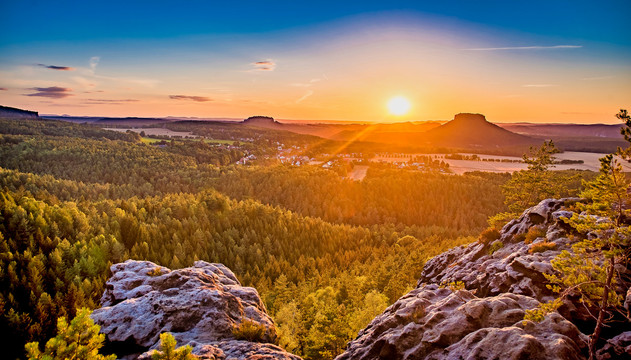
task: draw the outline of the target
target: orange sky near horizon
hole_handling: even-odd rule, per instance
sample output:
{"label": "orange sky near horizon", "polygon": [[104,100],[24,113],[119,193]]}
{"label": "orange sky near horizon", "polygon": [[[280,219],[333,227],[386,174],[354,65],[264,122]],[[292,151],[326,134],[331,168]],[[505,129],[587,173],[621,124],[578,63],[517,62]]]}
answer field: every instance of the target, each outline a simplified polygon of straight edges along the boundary
{"label": "orange sky near horizon", "polygon": [[[483,113],[490,122],[537,122],[616,123],[615,115],[620,108],[631,108],[631,65],[608,56],[616,50],[603,43],[558,43],[517,33],[506,33],[472,24],[449,24],[442,27],[418,19],[396,22],[365,16],[325,24],[259,35],[178,37],[159,41],[109,40],[101,44],[65,44],[56,48],[55,56],[46,55],[47,46],[11,48],[11,57],[21,60],[0,67],[0,104],[37,111],[43,114],[67,114],[76,116],[245,118],[254,115],[267,115],[278,119],[395,122],[452,119],[454,114],[462,112]],[[386,102],[397,95],[409,99],[412,108],[405,116],[389,115]],[[64,65],[70,69],[58,71],[42,64]]]}

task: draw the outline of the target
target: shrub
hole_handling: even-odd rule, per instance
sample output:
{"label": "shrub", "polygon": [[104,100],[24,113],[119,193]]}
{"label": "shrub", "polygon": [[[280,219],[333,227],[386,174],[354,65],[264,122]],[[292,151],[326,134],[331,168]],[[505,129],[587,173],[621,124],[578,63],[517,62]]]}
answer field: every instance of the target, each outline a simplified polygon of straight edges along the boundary
{"label": "shrub", "polygon": [[537,307],[533,309],[527,310],[525,311],[524,320],[523,324],[525,325],[526,321],[540,322],[543,321],[546,315],[557,310],[563,303],[561,299],[557,298],[550,302],[544,303]]}
{"label": "shrub", "polygon": [[412,312],[410,316],[412,320],[412,321],[417,322],[423,318],[426,314],[425,306],[420,303],[416,303],[416,307],[412,310]]}
{"label": "shrub", "polygon": [[493,227],[489,227],[480,234],[479,239],[478,241],[483,244],[488,244],[500,238],[500,234],[498,229]]}
{"label": "shrub", "polygon": [[494,241],[489,248],[489,255],[491,255],[495,252],[499,250],[504,247],[504,244],[500,241]]}
{"label": "shrub", "polygon": [[526,233],[520,233],[513,236],[513,242],[520,242],[525,241],[526,237]]}
{"label": "shrub", "polygon": [[540,252],[544,252],[548,250],[552,250],[556,248],[557,244],[553,242],[549,242],[545,241],[534,244],[531,245],[528,252],[532,254]]}
{"label": "shrub", "polygon": [[545,236],[546,234],[545,230],[541,227],[531,227],[528,231],[525,237],[524,241],[526,244],[530,244],[536,239]]}
{"label": "shrub", "polygon": [[238,340],[244,340],[252,342],[267,342],[264,340],[267,329],[267,327],[262,324],[256,322],[246,318],[242,318],[240,323],[233,326],[232,331],[233,336]]}
{"label": "shrub", "polygon": [[150,276],[154,277],[155,276],[159,276],[163,275],[162,269],[158,267],[155,268],[147,272],[147,275]]}
{"label": "shrub", "polygon": [[452,291],[463,290],[465,289],[465,285],[463,281],[454,281],[450,282],[444,282],[439,285],[440,288],[448,288]]}
{"label": "shrub", "polygon": [[154,350],[151,354],[153,360],[195,360],[199,358],[191,353],[193,348],[189,345],[184,346],[176,349],[176,341],[173,336],[169,333],[161,333],[160,336],[160,347],[161,351]]}

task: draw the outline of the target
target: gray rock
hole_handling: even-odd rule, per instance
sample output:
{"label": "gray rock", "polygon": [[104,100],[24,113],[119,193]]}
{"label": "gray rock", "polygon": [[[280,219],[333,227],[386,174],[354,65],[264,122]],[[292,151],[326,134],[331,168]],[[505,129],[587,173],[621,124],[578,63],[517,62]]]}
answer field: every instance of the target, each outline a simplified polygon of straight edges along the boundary
{"label": "gray rock", "polygon": [[[301,358],[292,354],[288,353],[276,345],[271,344],[255,343],[239,340],[227,340],[225,341],[214,342],[210,344],[201,344],[194,342],[188,343],[193,349],[192,353],[198,356],[202,360],[223,360],[246,359],[269,360],[300,360]],[[138,357],[138,360],[151,360],[152,350],[144,353]]]}
{"label": "gray rock", "polygon": [[572,359],[582,359],[587,347],[587,338],[572,324],[556,313],[550,316],[540,325],[522,321],[525,310],[535,308],[540,302],[530,297],[508,293],[480,299],[467,290],[454,291],[434,285],[427,285],[416,289],[404,296],[387,309],[360,332],[357,338],[348,344],[346,352],[339,356],[336,360],[399,359]]}
{"label": "gray rock", "polygon": [[[581,200],[573,198],[559,200],[549,199],[543,201],[503,227],[499,239],[489,244],[478,242],[454,248],[427,261],[416,289],[404,296],[380,315],[351,342],[337,360],[356,359],[583,359],[588,353],[588,339],[577,326],[582,326],[587,332],[593,330],[593,318],[576,297],[567,297],[559,311],[548,314],[540,324],[522,320],[526,310],[557,297],[548,289],[545,275],[554,273],[550,262],[563,250],[570,250],[577,232],[566,220],[575,214],[563,206]],[[631,348],[631,335],[628,321],[610,329],[608,336],[615,336],[599,352],[601,359],[628,358]],[[534,226],[543,234],[526,245],[525,236]],[[438,286],[461,281],[467,290],[452,291]],[[631,273],[627,267],[621,265],[615,270],[628,278]],[[631,289],[624,304],[628,310],[631,306]]]}
{"label": "gray rock", "polygon": [[[505,245],[490,255],[488,245],[476,242],[466,246],[457,247],[431,259],[426,264],[417,285],[428,284],[440,284],[458,281],[462,281],[467,289],[476,290],[476,296],[494,296],[507,292],[530,296],[542,302],[551,300],[554,294],[547,288],[545,274],[551,274],[553,270],[549,262],[563,250],[570,250],[571,243],[566,234],[572,230],[562,217],[572,217],[572,212],[561,209],[564,204],[578,202],[578,198],[557,199],[548,199],[541,202],[536,206],[527,210],[517,219],[506,224],[501,231],[499,240]],[[542,252],[530,252],[531,244],[527,244],[517,235],[526,234],[533,225],[543,229],[546,236],[535,240],[534,244],[545,241],[554,243],[556,248]]]}
{"label": "gray rock", "polygon": [[596,356],[597,360],[614,360],[612,359],[621,360],[625,360],[631,359],[631,331],[627,331],[629,332],[624,332],[608,340],[604,347],[597,351]]}
{"label": "gray rock", "polygon": [[261,358],[299,359],[270,344],[262,344],[236,340],[232,332],[232,328],[246,319],[266,329],[261,341],[271,343],[276,340],[276,329],[255,288],[242,287],[231,271],[223,265],[197,261],[192,267],[176,270],[170,270],[147,261],[128,261],[111,266],[112,276],[106,283],[106,290],[101,299],[102,307],[93,312],[92,317],[99,326],[113,348],[134,349],[135,355],[158,347],[160,333],[171,332],[180,346],[188,344],[195,345],[195,353],[216,353],[216,358],[248,358],[229,355],[260,351],[262,356],[283,355]]}

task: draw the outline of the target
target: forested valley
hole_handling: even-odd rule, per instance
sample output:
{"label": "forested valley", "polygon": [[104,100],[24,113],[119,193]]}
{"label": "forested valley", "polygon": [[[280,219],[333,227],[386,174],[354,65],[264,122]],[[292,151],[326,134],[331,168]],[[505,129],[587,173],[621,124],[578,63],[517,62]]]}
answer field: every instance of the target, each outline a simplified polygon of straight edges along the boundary
{"label": "forested valley", "polygon": [[[391,169],[370,169],[364,181],[356,182],[339,176],[335,171],[313,166],[296,167],[272,162],[243,166],[233,165],[246,154],[268,155],[278,142],[285,141],[282,131],[236,130],[256,140],[227,148],[213,145],[200,140],[176,140],[159,146],[143,143],[137,134],[107,131],[92,126],[51,121],[5,119],[0,121],[0,328],[2,343],[8,358],[23,358],[25,342],[44,341],[54,335],[58,316],[73,317],[79,307],[97,308],[111,264],[129,259],[148,260],[170,268],[189,267],[196,259],[222,263],[233,270],[242,283],[257,288],[278,328],[282,347],[307,359],[332,359],[378,313],[414,286],[425,261],[451,247],[475,241],[491,216],[508,211],[501,188],[512,178],[507,174],[474,173],[459,175]],[[318,145],[313,138],[288,133],[286,143]],[[206,135],[228,134],[227,130],[207,128]],[[577,190],[581,183],[573,177],[571,190]]]}

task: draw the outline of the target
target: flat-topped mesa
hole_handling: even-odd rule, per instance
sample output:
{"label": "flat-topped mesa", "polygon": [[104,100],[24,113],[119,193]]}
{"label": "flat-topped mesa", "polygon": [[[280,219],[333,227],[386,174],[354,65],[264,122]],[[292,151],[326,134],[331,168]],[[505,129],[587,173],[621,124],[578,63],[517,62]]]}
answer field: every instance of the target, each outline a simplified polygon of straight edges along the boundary
{"label": "flat-topped mesa", "polygon": [[253,116],[249,117],[242,122],[245,124],[255,124],[253,125],[260,124],[264,124],[269,125],[280,124],[276,121],[275,121],[273,117],[265,116]]}
{"label": "flat-topped mesa", "polygon": [[454,116],[454,122],[458,122],[477,123],[482,123],[487,122],[487,121],[484,115],[476,113],[459,113]]}

